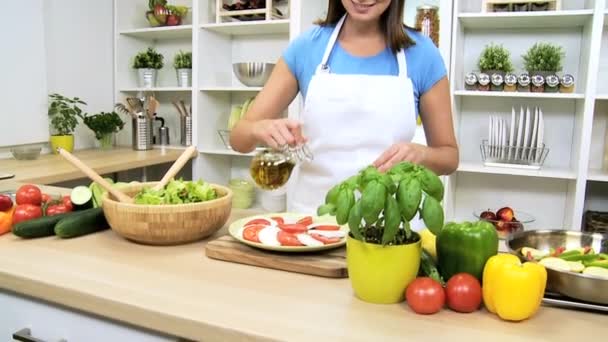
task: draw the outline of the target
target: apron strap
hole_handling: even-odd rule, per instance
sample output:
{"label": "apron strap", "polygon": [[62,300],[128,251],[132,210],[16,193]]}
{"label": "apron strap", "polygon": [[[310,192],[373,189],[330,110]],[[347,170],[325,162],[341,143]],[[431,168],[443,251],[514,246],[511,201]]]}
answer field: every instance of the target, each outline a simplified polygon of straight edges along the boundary
{"label": "apron strap", "polygon": [[336,42],[340,31],[346,18],[346,13],[339,21],[334,29],[326,47],[323,58],[320,65],[318,66],[317,71],[329,72],[329,68],[328,61],[331,53]]}
{"label": "apron strap", "polygon": [[399,77],[402,78],[408,78],[406,57],[404,49],[401,49],[397,54],[396,56],[398,64],[399,72]]}

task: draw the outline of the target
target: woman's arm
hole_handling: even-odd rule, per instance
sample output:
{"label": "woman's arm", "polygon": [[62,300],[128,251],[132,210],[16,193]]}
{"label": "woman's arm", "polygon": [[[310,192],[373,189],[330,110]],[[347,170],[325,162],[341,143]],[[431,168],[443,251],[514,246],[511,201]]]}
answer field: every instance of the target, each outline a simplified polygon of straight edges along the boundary
{"label": "woman's arm", "polygon": [[287,119],[279,119],[282,113],[295,98],[299,90],[297,80],[281,57],[275,66],[269,79],[262,90],[257,96],[253,104],[243,119],[239,121],[232,131],[230,137],[230,145],[237,151],[244,153],[253,151],[257,143],[262,142],[274,148],[287,144],[303,143],[305,139],[301,135],[300,123],[296,121]]}
{"label": "woman's arm", "polygon": [[406,142],[394,144],[379,157],[373,164],[382,171],[386,171],[399,162],[408,161],[424,165],[438,174],[450,174],[457,169],[459,161],[459,154],[454,132],[449,91],[449,84],[445,76],[430,89],[422,95],[419,102],[421,118],[425,132],[427,142],[427,146]]}

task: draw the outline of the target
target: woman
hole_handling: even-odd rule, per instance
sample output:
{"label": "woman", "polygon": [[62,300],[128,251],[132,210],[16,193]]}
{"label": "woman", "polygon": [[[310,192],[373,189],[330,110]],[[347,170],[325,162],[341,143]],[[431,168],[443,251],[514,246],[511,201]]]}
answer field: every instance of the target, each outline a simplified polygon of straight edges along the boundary
{"label": "woman", "polygon": [[[314,157],[312,162],[301,163],[298,170],[292,175],[288,189],[288,210],[312,214],[323,201],[325,193],[334,185],[372,163],[383,172],[402,160],[422,164],[440,174],[449,174],[458,167],[458,150],[453,129],[446,69],[438,50],[429,39],[403,25],[404,0],[330,0],[326,19],[290,43],[265,86],[244,118],[236,125],[231,134],[231,145],[239,152],[251,152],[259,142],[275,148],[288,144],[293,146],[307,143]],[[305,97],[304,109],[299,121],[279,117],[299,92]],[[423,123],[428,146],[411,143],[415,131],[418,112]]]}

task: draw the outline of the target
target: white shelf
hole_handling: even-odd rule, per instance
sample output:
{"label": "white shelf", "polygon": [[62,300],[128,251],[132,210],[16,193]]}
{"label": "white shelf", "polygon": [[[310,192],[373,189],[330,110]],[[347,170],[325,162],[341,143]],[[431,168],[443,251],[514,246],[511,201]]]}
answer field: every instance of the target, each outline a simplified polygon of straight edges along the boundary
{"label": "white shelf", "polygon": [[595,100],[608,100],[608,94],[597,94],[595,98],[597,99]]}
{"label": "white shelf", "polygon": [[130,36],[145,39],[157,39],[159,40],[164,39],[185,38],[192,37],[192,25],[180,25],[178,26],[169,26],[146,28],[125,30],[121,30],[119,33],[122,35]]}
{"label": "white shelf", "polygon": [[593,17],[593,9],[587,10],[570,10],[556,11],[534,12],[506,12],[484,13],[460,13],[458,17],[463,27],[474,29],[505,28],[511,29],[518,28],[551,28],[580,27],[591,21]]}
{"label": "white shelf", "polygon": [[568,169],[554,168],[544,166],[539,170],[530,170],[510,168],[494,167],[485,167],[482,163],[468,162],[460,162],[458,172],[480,173],[487,174],[497,174],[506,175],[523,176],[560,179],[577,179],[576,172]]}
{"label": "white shelf", "polygon": [[255,155],[255,152],[245,154],[237,152],[236,151],[223,148],[217,148],[213,149],[202,149],[198,152],[205,154],[223,155],[228,156],[233,156],[250,157]]}
{"label": "white shelf", "polygon": [[141,91],[148,92],[188,92],[192,91],[192,88],[190,87],[185,88],[181,87],[156,87],[154,88],[122,88],[118,91],[125,92],[137,92]]}
{"label": "white shelf", "polygon": [[262,90],[262,87],[233,87],[229,86],[227,87],[202,87],[201,86],[200,91],[207,92],[257,92]]}
{"label": "white shelf", "polygon": [[584,99],[586,95],[578,93],[546,93],[524,92],[515,92],[493,91],[478,91],[458,90],[454,92],[454,96],[487,97],[496,97],[519,98],[556,99]]}
{"label": "white shelf", "polygon": [[289,19],[277,19],[279,20],[243,21],[223,23],[213,23],[200,25],[202,29],[204,29],[227,35],[247,35],[272,34],[289,33],[289,25],[290,27]]}
{"label": "white shelf", "polygon": [[608,182],[608,172],[602,170],[596,169],[590,169],[588,173],[588,175],[587,179],[591,181],[606,182]]}

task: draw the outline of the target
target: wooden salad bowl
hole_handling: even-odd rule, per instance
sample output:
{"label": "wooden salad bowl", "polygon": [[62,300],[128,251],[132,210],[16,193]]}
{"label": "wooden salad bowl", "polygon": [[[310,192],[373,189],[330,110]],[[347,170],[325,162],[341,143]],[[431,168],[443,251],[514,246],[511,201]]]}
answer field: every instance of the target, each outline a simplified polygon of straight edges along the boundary
{"label": "wooden salad bowl", "polygon": [[[144,244],[155,245],[174,245],[192,242],[208,237],[221,229],[228,219],[231,212],[232,202],[232,192],[229,188],[215,184],[210,184],[216,191],[219,197],[217,199],[204,202],[196,203],[169,205],[144,205],[119,202],[111,194],[107,193],[103,196],[103,210],[111,229],[126,239]],[[120,190],[129,196],[133,197],[145,186],[150,187],[156,184],[156,181],[128,186]]]}

